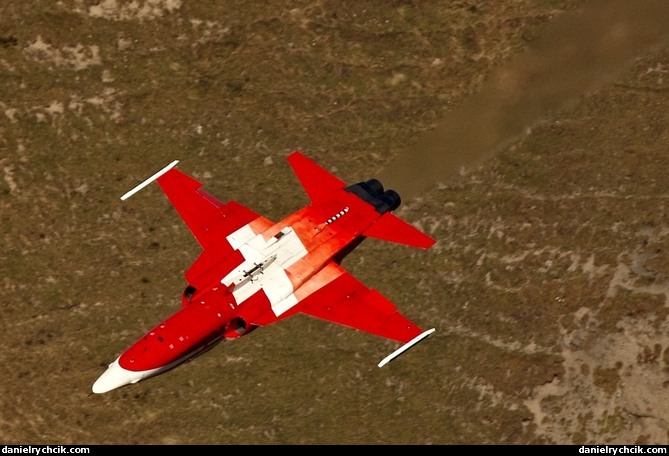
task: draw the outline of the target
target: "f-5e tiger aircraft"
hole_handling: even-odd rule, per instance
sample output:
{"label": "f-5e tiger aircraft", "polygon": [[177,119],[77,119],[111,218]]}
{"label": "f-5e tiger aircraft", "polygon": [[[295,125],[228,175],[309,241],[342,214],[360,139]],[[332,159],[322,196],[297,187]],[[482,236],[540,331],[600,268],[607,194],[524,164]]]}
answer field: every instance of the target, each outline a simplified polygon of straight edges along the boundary
{"label": "f-5e tiger aircraft", "polygon": [[203,353],[221,340],[238,338],[255,330],[299,313],[333,322],[404,343],[401,347],[383,359],[378,365],[382,366],[431,334],[435,329],[424,331],[398,312],[396,306],[375,290],[369,289],[340,266],[341,260],[366,238],[370,237],[427,249],[436,241],[392,214],[402,201],[394,190],[385,190],[377,179],[348,185],[296,150],[287,159],[311,200],[309,205],[274,223],[234,201],[223,203],[202,189],[202,184],[175,168],[176,160],[122,196],[120,200],[125,200],[155,180],[204,250],[185,273],[187,284],[183,292],[181,308],[146,334],[115,360],[93,385],[92,393],[103,393],[163,373]]}

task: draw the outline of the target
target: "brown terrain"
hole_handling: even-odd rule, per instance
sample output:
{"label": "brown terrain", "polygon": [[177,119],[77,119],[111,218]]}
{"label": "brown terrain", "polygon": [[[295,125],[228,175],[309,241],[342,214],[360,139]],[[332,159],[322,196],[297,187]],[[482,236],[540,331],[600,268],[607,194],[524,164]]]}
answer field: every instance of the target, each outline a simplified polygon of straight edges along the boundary
{"label": "brown terrain", "polygon": [[[4,0],[0,4],[0,186],[1,247],[0,443],[16,444],[669,444],[669,243],[667,153],[669,142],[669,9],[662,0],[366,1],[290,1],[80,0],[40,1]],[[349,183],[377,177],[404,197],[397,214],[438,239],[428,252],[368,239],[342,265],[393,301],[415,324],[438,332],[381,370],[376,363],[398,346],[391,341],[301,315],[227,343],[161,376],[101,395],[90,395],[91,386],[109,363],[141,335],[178,308],[186,271],[200,248],[156,184],[123,203],[118,197],[174,159],[222,201],[235,200],[275,221],[309,202],[284,157],[297,148]]]}

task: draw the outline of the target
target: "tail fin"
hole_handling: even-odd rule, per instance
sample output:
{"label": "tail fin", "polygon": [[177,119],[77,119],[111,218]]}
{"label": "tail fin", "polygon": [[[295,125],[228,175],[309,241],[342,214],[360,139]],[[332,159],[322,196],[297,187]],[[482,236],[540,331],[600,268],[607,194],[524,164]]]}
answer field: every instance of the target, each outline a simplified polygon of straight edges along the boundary
{"label": "tail fin", "polygon": [[331,196],[333,191],[344,188],[347,185],[342,181],[296,150],[295,152],[288,156],[288,160],[294,171],[312,202],[318,202]]}
{"label": "tail fin", "polygon": [[386,212],[362,234],[366,236],[419,248],[428,249],[437,241],[423,233],[413,226],[389,212]]}
{"label": "tail fin", "polygon": [[[347,187],[345,183],[296,150],[287,157],[289,162],[312,202],[318,202],[330,198],[333,192]],[[425,249],[431,247],[436,241],[409,224],[389,212],[385,212],[381,217],[362,234],[366,236]]]}

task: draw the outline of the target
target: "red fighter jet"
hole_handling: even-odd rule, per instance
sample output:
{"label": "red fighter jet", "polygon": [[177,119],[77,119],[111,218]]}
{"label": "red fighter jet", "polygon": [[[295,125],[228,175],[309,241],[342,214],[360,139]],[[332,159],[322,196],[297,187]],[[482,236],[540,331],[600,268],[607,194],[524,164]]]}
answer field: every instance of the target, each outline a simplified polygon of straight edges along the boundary
{"label": "red fighter jet", "polygon": [[182,298],[182,308],[151,330],[115,360],[93,385],[92,393],[103,393],[162,373],[192,359],[224,339],[236,339],[255,330],[299,313],[326,320],[401,342],[402,346],[378,363],[381,367],[435,331],[423,331],[396,310],[396,306],[376,291],[369,289],[340,266],[341,260],[366,238],[370,237],[426,249],[434,244],[434,240],[391,213],[400,205],[400,197],[394,190],[385,190],[376,178],[349,186],[299,152],[293,152],[287,159],[311,200],[309,204],[276,224],[234,201],[223,203],[202,189],[202,184],[174,168],[175,161],[121,197],[123,201],[153,181],[158,183],[204,250],[184,275],[187,282]]}

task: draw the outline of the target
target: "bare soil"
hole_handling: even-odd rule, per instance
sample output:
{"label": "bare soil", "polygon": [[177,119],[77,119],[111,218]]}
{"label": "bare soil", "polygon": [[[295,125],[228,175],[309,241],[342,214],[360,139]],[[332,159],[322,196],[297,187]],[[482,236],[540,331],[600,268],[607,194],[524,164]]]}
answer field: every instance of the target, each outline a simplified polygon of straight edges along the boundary
{"label": "bare soil", "polygon": [[[12,444],[388,444],[669,443],[669,331],[669,246],[667,156],[669,139],[669,46],[661,38],[667,18],[657,0],[643,0],[637,16],[610,9],[589,28],[559,28],[562,18],[603,5],[583,0],[447,1],[286,1],[62,0],[57,2],[4,0],[0,4],[0,304],[0,442]],[[301,315],[220,346],[189,363],[158,377],[102,395],[90,395],[91,386],[107,365],[147,330],[177,309],[184,282],[182,275],[199,253],[199,246],[155,184],[123,203],[119,196],[174,159],[220,200],[235,200],[275,221],[309,202],[284,157],[297,148],[349,183],[381,176],[386,186],[400,189],[405,203],[397,213],[439,240],[428,252],[368,239],[343,262],[344,267],[395,302],[418,326],[438,329],[434,335],[382,370],[375,365],[398,344]],[[562,40],[589,52],[550,68]]]}

